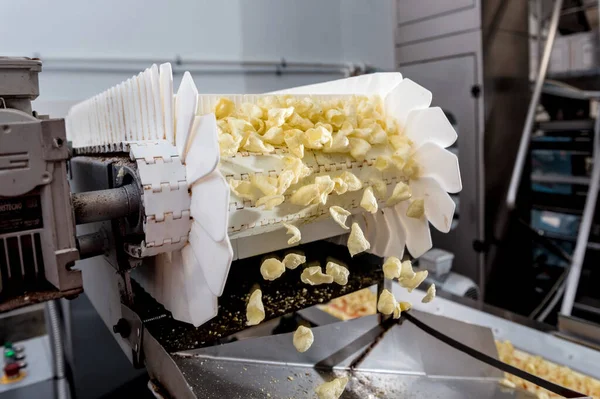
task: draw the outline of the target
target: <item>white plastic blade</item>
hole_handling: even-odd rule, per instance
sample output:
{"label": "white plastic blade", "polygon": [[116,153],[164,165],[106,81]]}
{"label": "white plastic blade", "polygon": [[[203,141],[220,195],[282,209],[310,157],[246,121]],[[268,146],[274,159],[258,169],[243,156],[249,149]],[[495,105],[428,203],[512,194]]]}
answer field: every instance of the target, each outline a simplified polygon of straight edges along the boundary
{"label": "white plastic blade", "polygon": [[219,171],[215,171],[205,178],[191,187],[191,196],[190,214],[193,218],[195,223],[199,223],[213,240],[217,242],[223,241],[227,235],[228,217],[228,211],[230,192],[229,186]]}
{"label": "white plastic blade", "polygon": [[145,135],[145,130],[143,121],[142,117],[141,94],[139,76],[134,76],[132,79],[132,87],[135,116],[136,123],[135,124],[134,140],[143,140]]}
{"label": "white plastic blade", "polygon": [[141,123],[143,127],[143,131],[142,140],[148,140],[152,139],[150,134],[150,130],[149,111],[147,105],[147,97],[146,80],[143,72],[138,74],[137,79],[139,88],[140,98],[140,107]]}
{"label": "white plastic blade", "polygon": [[157,139],[164,139],[165,135],[164,122],[162,106],[160,90],[160,86],[159,71],[157,65],[153,64],[150,68],[150,77],[152,93],[152,97],[154,109],[154,117],[157,135]]}
{"label": "white plastic blade", "polygon": [[383,208],[382,212],[389,228],[390,234],[389,239],[382,255],[386,257],[395,256],[401,259],[403,257],[406,244],[406,239],[407,233],[404,226],[401,224],[395,209],[393,208]]}
{"label": "white plastic blade", "polygon": [[212,293],[218,296],[222,295],[233,257],[233,252],[228,236],[222,242],[215,242],[202,227],[199,223],[193,222],[189,237],[189,242],[196,258],[200,262],[205,278]]}
{"label": "white plastic blade", "polygon": [[441,232],[446,233],[450,231],[455,210],[456,205],[450,196],[440,185],[436,180],[430,177],[421,177],[420,179],[411,181],[410,186],[412,191],[413,199],[422,198],[424,199],[425,216],[434,227]]}
{"label": "white plastic blade", "polygon": [[441,108],[437,107],[427,108],[428,109],[416,110],[410,112],[404,132],[414,143],[417,148],[426,142],[432,142],[444,148],[448,147],[456,141],[457,135],[454,129],[446,117]]}
{"label": "white plastic blade", "polygon": [[189,186],[213,172],[217,167],[220,157],[220,153],[217,135],[217,128],[215,115],[211,113],[203,116],[196,116],[191,131],[187,149],[184,153],[182,158],[185,162],[186,166],[187,181]]}
{"label": "white plastic blade", "polygon": [[412,218],[405,215],[410,201],[403,201],[395,206],[400,223],[404,226],[406,233],[406,246],[411,255],[415,258],[419,257],[430,249],[432,248],[432,243],[430,231],[427,219],[424,217],[418,218]]}
{"label": "white plastic blade", "polygon": [[423,87],[408,79],[404,79],[385,97],[384,104],[386,114],[396,118],[402,129],[406,126],[409,113],[414,110],[428,108],[431,103],[432,97],[432,93]]}
{"label": "white plastic blade", "polygon": [[384,96],[402,81],[402,75],[398,72],[383,72],[363,75],[326,82],[303,86],[277,91],[270,94],[320,94],[343,95],[351,94],[362,95],[368,95],[379,94]]}
{"label": "white plastic blade", "polygon": [[421,173],[421,177],[431,177],[437,180],[443,189],[450,193],[458,193],[462,188],[458,159],[456,155],[446,150],[434,143],[428,142],[417,148],[414,154],[414,159],[420,167]]}
{"label": "white plastic blade", "polygon": [[164,119],[165,139],[171,144],[175,145],[174,134],[173,96],[173,78],[171,65],[170,63],[160,64],[159,70],[160,72],[159,76],[160,82],[160,97]]}
{"label": "white plastic blade", "polygon": [[391,233],[390,228],[382,212],[379,211],[374,214],[369,213],[365,213],[367,229],[370,233],[372,230],[375,234],[369,234],[368,238],[371,245],[369,252],[378,256],[385,256],[386,248],[390,245],[391,237],[390,239]]}
{"label": "white plastic blade", "polygon": [[185,72],[178,90],[177,92],[175,106],[175,119],[176,123],[175,134],[175,141],[178,152],[183,162],[185,161],[184,154],[197,107],[197,101],[198,91],[195,85],[192,77],[189,72]]}
{"label": "white plastic blade", "polygon": [[200,326],[217,315],[218,311],[218,297],[211,291],[205,278],[200,263],[194,254],[189,243],[181,251],[183,261],[183,265],[185,280],[185,288],[189,303],[186,305],[189,307],[191,316],[191,323],[196,327]]}

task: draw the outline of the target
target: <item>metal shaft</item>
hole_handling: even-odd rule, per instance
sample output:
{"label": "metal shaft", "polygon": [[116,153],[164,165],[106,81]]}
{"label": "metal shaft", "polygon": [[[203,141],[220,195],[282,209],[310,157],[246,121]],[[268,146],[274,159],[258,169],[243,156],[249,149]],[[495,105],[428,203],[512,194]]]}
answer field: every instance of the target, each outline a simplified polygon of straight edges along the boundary
{"label": "metal shaft", "polygon": [[106,241],[104,233],[101,231],[91,233],[77,237],[77,243],[81,259],[85,259],[104,254],[105,250],[105,246]]}
{"label": "metal shaft", "polygon": [[532,131],[535,120],[536,111],[540,98],[549,63],[554,40],[558,29],[558,24],[563,0],[555,0],[554,7],[550,23],[548,35],[535,84],[522,134],[520,143],[511,178],[506,201],[507,208],[511,211],[514,207],[518,190],[521,180]]}
{"label": "metal shaft", "polygon": [[82,224],[115,219],[138,213],[140,208],[140,195],[137,189],[134,185],[128,185],[118,188],[78,193],[72,194],[72,200],[75,213],[76,224]]}

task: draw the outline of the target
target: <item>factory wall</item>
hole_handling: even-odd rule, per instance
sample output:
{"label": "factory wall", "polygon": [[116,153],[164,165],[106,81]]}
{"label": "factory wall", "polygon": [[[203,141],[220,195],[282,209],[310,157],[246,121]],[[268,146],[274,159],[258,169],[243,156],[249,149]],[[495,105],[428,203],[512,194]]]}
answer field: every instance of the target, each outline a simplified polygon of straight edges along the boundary
{"label": "factory wall", "polygon": [[[181,59],[184,63],[178,71],[186,69],[190,60],[209,60],[234,62],[260,60],[331,64],[364,63],[383,69],[394,69],[394,0],[221,0],[139,1],[105,0],[101,2],[27,0],[27,2],[0,0],[1,8],[0,19],[1,55],[41,56],[45,67],[40,77],[40,95],[36,107],[41,112],[62,116],[72,103],[88,97],[124,80],[154,62]],[[260,92],[339,78],[343,75],[334,68],[309,68],[301,73],[275,74],[275,67],[261,68],[274,71],[267,73],[247,73],[247,68],[236,66],[233,72],[223,73],[218,63],[207,72],[192,72],[200,91],[213,93]],[[181,74],[177,73],[175,77],[177,87]]]}

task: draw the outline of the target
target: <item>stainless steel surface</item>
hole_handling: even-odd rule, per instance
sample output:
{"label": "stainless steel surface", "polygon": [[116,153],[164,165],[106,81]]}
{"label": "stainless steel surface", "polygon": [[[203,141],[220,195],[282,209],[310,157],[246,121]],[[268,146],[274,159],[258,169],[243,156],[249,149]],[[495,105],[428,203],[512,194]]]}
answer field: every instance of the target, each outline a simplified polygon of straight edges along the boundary
{"label": "stainless steel surface", "polygon": [[520,143],[511,178],[506,200],[506,205],[509,210],[514,208],[518,189],[520,184],[534,124],[536,111],[541,95],[543,85],[548,68],[552,49],[557,32],[559,19],[563,1],[561,0],[555,0],[555,1],[543,55],[539,65],[539,70],[537,75],[524,126],[522,131]]}
{"label": "stainless steel surface", "polygon": [[600,326],[589,321],[568,315],[560,314],[558,320],[558,326],[561,333],[580,343],[593,347],[597,350],[600,350]]}
{"label": "stainless steel surface", "polygon": [[560,313],[567,316],[571,315],[581,275],[581,270],[587,248],[590,231],[593,221],[596,208],[598,193],[600,186],[600,117],[597,117],[594,132],[594,152],[593,156],[594,162],[590,179],[589,187],[580,224],[575,247],[572,257],[572,262],[569,269],[564,297],[561,307]]}
{"label": "stainless steel surface", "polygon": [[[346,322],[340,322],[314,328],[315,342],[306,353],[298,353],[292,345],[292,333],[244,340],[223,345],[175,353],[169,356],[157,344],[145,343],[146,350],[151,350],[149,368],[155,370],[152,374],[166,388],[177,389],[178,393],[170,392],[175,398],[286,398],[290,397],[301,398],[314,396],[314,389],[323,382],[331,380],[335,376],[349,375],[350,381],[341,398],[401,397],[406,398],[438,397],[451,398],[499,398],[532,397],[523,393],[504,388],[497,383],[502,373],[442,343],[432,344],[436,340],[407,322],[392,327],[366,356],[357,368],[351,370],[347,367],[364,352],[379,329],[378,317],[374,315]],[[416,312],[429,323],[440,326],[460,340],[466,342],[489,354],[496,354],[491,330],[431,315]],[[182,384],[181,377],[185,377],[186,383]]]}
{"label": "stainless steel surface", "polygon": [[76,222],[78,224],[82,224],[110,220],[137,214],[139,212],[141,204],[141,195],[135,185],[132,184],[121,187],[87,192],[76,193],[72,194],[72,199]]}

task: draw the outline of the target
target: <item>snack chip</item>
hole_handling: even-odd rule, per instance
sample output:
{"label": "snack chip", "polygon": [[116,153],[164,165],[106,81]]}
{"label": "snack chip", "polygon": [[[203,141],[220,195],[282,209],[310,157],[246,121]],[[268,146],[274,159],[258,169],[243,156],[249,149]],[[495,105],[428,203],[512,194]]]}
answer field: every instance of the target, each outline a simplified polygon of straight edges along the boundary
{"label": "snack chip", "polygon": [[334,282],[340,285],[346,285],[348,282],[349,270],[345,267],[336,263],[330,261],[326,265],[326,274],[333,277]]}
{"label": "snack chip", "polygon": [[362,183],[358,177],[352,173],[348,171],[344,171],[339,177],[347,184],[347,191],[351,192],[360,190],[363,187]]}
{"label": "snack chip", "polygon": [[226,117],[233,113],[235,107],[232,101],[226,98],[220,98],[215,107],[215,115],[217,119],[221,119]]}
{"label": "snack chip", "polygon": [[291,234],[293,236],[287,241],[288,245],[291,245],[296,243],[300,241],[301,239],[301,233],[299,229],[295,226],[287,223],[283,223],[283,225],[287,230],[287,234]]}
{"label": "snack chip", "polygon": [[296,253],[288,253],[284,258],[282,262],[285,267],[291,270],[295,269],[300,265],[306,262],[306,258],[304,255]]}
{"label": "snack chip", "polygon": [[246,143],[243,145],[243,149],[247,150],[248,152],[265,153],[269,153],[274,151],[274,147],[269,144],[264,142],[258,134],[254,132],[250,132],[250,134],[248,135]]}
{"label": "snack chip", "polygon": [[415,277],[415,272],[413,271],[412,264],[410,260],[407,260],[401,263],[401,270],[400,274],[399,279],[411,279]]}
{"label": "snack chip", "polygon": [[377,194],[380,198],[383,198],[387,196],[387,184],[382,179],[375,177],[369,179],[369,181],[372,186]]}
{"label": "snack chip", "polygon": [[285,141],[285,137],[284,132],[282,128],[278,126],[276,126],[269,128],[262,136],[263,140],[271,144],[278,145],[282,145]]}
{"label": "snack chip", "polygon": [[286,170],[291,170],[294,174],[295,178],[292,182],[293,185],[299,182],[299,180],[310,175],[312,173],[311,169],[304,164],[301,159],[294,157],[286,155],[283,159],[285,166]]}
{"label": "snack chip", "polygon": [[339,195],[341,195],[347,192],[348,188],[348,184],[343,180],[339,177],[336,177],[332,179],[334,183],[334,192]]}
{"label": "snack chip", "polygon": [[284,202],[284,198],[286,198],[282,195],[273,195],[269,196],[264,196],[258,199],[255,204],[256,208],[264,205],[264,209],[267,210],[272,210],[274,207],[279,205]]}
{"label": "snack chip", "polygon": [[337,223],[343,228],[347,230],[350,228],[346,226],[346,221],[348,216],[352,213],[339,206],[331,206],[329,209],[330,214],[333,220]]}
{"label": "snack chip", "polygon": [[238,152],[240,144],[242,140],[241,137],[234,138],[231,134],[221,134],[218,136],[218,140],[220,151],[220,155],[223,157],[232,157]]}
{"label": "snack chip", "polygon": [[428,271],[426,270],[422,270],[424,271],[420,271],[416,272],[413,278],[403,278],[399,279],[399,283],[400,285],[408,290],[408,292],[412,292],[412,290],[418,287],[425,279],[428,275]]}
{"label": "snack chip", "polygon": [[322,204],[326,204],[328,196],[334,189],[335,183],[329,175],[323,175],[315,177],[315,182],[318,186],[320,195],[320,201]]}
{"label": "snack chip", "polygon": [[369,186],[364,190],[362,198],[360,204],[362,208],[373,214],[377,212],[378,208],[378,205],[377,200],[374,195],[372,187]]}
{"label": "snack chip", "polygon": [[312,285],[329,284],[333,282],[333,277],[329,275],[322,273],[321,266],[312,266],[304,269],[301,275],[301,281],[306,284]]}
{"label": "snack chip", "polygon": [[318,386],[315,390],[318,396],[318,399],[338,399],[342,395],[349,380],[348,377],[340,377],[328,382],[326,382]]}
{"label": "snack chip", "polygon": [[301,325],[296,330],[293,335],[293,344],[297,351],[301,353],[306,352],[312,345],[314,341],[314,336],[310,328]]}
{"label": "snack chip", "polygon": [[379,170],[379,171],[383,171],[389,168],[392,163],[392,161],[390,157],[385,155],[379,155],[376,159],[374,163],[375,168]]}
{"label": "snack chip", "polygon": [[247,305],[246,311],[247,325],[250,326],[256,325],[263,321],[265,317],[265,313],[264,308],[262,301],[262,292],[260,289],[256,289],[251,295]]}
{"label": "snack chip", "polygon": [[272,196],[277,194],[278,190],[278,179],[274,177],[258,174],[250,175],[250,183],[255,187],[259,189],[264,195],[268,196]]}
{"label": "snack chip", "polygon": [[435,284],[431,284],[427,290],[426,295],[422,298],[422,302],[424,303],[428,303],[432,301],[435,298],[436,294],[436,289]]}
{"label": "snack chip", "polygon": [[352,157],[358,161],[362,161],[365,159],[366,155],[371,148],[371,145],[366,140],[359,138],[353,137],[349,137],[349,143],[350,153]]}
{"label": "snack chip", "polygon": [[397,305],[397,302],[393,294],[389,290],[385,289],[380,294],[377,306],[377,310],[381,313],[385,315],[392,315],[396,309]]}
{"label": "snack chip", "polygon": [[407,216],[413,218],[421,218],[424,214],[424,199],[418,199],[411,202],[408,207],[406,213]]}
{"label": "snack chip", "polygon": [[285,271],[285,267],[282,262],[275,258],[268,258],[263,261],[261,265],[260,270],[262,276],[264,280],[272,281],[280,277]]}
{"label": "snack chip", "polygon": [[241,198],[253,201],[254,200],[254,196],[252,192],[252,183],[247,180],[240,180],[230,179],[229,183],[231,190],[235,195]]}
{"label": "snack chip", "polygon": [[395,279],[400,278],[401,272],[401,264],[400,260],[396,257],[387,257],[382,267],[384,273],[384,277],[391,280]]}
{"label": "snack chip", "polygon": [[392,206],[400,202],[407,200],[412,196],[410,188],[406,183],[402,182],[398,182],[394,188],[391,196],[387,199],[386,203],[388,206]]}
{"label": "snack chip", "polygon": [[294,192],[290,198],[290,202],[295,205],[306,206],[317,201],[321,200],[321,194],[319,190],[319,186],[316,184],[309,184],[299,188],[299,189]]}
{"label": "snack chip", "polygon": [[370,243],[366,239],[360,227],[357,223],[353,223],[351,227],[351,232],[348,239],[347,246],[352,257],[357,254],[365,251],[370,248]]}

